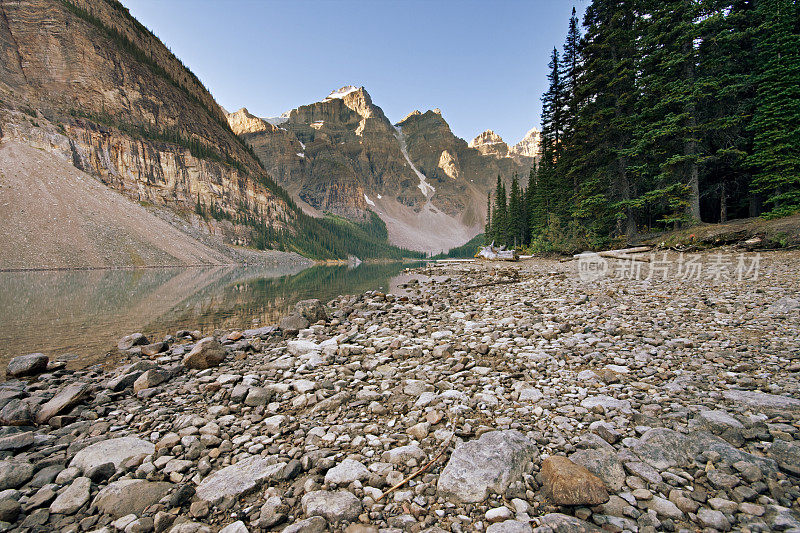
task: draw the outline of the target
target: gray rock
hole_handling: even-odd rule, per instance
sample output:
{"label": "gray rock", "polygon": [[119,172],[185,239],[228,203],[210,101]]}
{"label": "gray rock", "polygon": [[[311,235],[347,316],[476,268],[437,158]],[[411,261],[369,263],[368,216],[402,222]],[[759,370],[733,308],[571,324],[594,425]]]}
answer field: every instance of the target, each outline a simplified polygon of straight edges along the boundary
{"label": "gray rock", "polygon": [[14,398],[7,402],[0,411],[0,425],[7,426],[29,426],[34,424],[34,418],[30,403],[27,399],[22,399]]}
{"label": "gray rock", "polygon": [[691,463],[693,455],[684,435],[672,430],[664,428],[654,428],[645,432],[633,448],[633,452],[640,457],[642,461],[650,465],[659,471],[663,471],[670,467],[685,466]]}
{"label": "gray rock", "polygon": [[296,333],[300,330],[306,328],[310,325],[309,321],[298,313],[292,313],[279,319],[279,326],[282,331],[289,333]]}
{"label": "gray rock", "polygon": [[704,507],[699,509],[697,513],[698,520],[702,526],[706,527],[713,528],[719,531],[729,531],[731,527],[730,523],[723,513],[717,510],[712,510]]}
{"label": "gray rock", "polygon": [[218,533],[248,533],[248,530],[243,521],[239,520],[228,525],[220,529]]}
{"label": "gray rock", "polygon": [[155,447],[153,443],[134,437],[120,437],[95,443],[79,451],[70,462],[70,467],[79,468],[82,472],[87,472],[94,467],[110,462],[118,469],[122,463],[131,458],[140,455],[148,455],[154,453]]}
{"label": "gray rock", "polygon": [[32,353],[30,354],[15,357],[10,360],[7,366],[7,375],[15,377],[32,376],[46,371],[50,359],[45,354],[39,353]]}
{"label": "gray rock", "polygon": [[551,513],[541,516],[538,520],[540,525],[550,528],[555,533],[604,533],[604,530],[590,523],[572,516],[560,513]]}
{"label": "gray rock", "polygon": [[21,505],[15,500],[9,498],[7,499],[0,499],[0,522],[13,523],[16,521],[21,511]]}
{"label": "gray rock", "polygon": [[140,515],[146,508],[162,499],[174,485],[170,483],[162,482],[152,482],[141,479],[122,479],[108,485],[99,492],[92,503],[93,506],[97,506],[101,511],[116,518],[130,514]]}
{"label": "gray rock", "polygon": [[520,479],[527,463],[533,460],[538,454],[538,449],[526,436],[514,430],[487,432],[478,439],[463,444],[455,449],[439,478],[437,486],[439,492],[442,496],[459,502],[474,503],[483,501],[491,493],[504,494],[512,482]]}
{"label": "gray rock", "polygon": [[785,314],[790,312],[796,309],[800,308],[800,299],[796,299],[786,296],[779,299],[772,304],[768,308],[768,312],[776,314]]}
{"label": "gray rock", "polygon": [[327,531],[327,521],[320,516],[315,516],[310,518],[298,521],[297,521],[283,529],[281,533],[322,533]]}
{"label": "gray rock", "polygon": [[150,369],[141,374],[134,382],[133,385],[134,392],[138,392],[145,389],[155,387],[171,378],[171,372],[159,368],[157,369]]}
{"label": "gray rock", "polygon": [[143,373],[142,369],[132,372],[122,373],[110,379],[106,384],[106,388],[114,392],[119,392],[124,390],[133,385],[133,384]]}
{"label": "gray rock", "polygon": [[0,463],[0,490],[15,489],[21,486],[33,477],[35,469],[34,465],[28,462],[9,460],[2,460]]}
{"label": "gray rock", "polygon": [[218,366],[226,358],[226,352],[223,346],[216,340],[212,337],[206,337],[198,342],[195,346],[183,359],[182,363],[186,368],[202,370]]}
{"label": "gray rock", "polygon": [[598,448],[577,451],[569,457],[574,463],[581,465],[591,472],[599,477],[612,492],[617,492],[624,486],[625,478],[625,472],[622,463],[618,458],[614,450],[607,448]]}
{"label": "gray rock", "polygon": [[55,416],[67,412],[84,399],[88,395],[89,387],[87,384],[78,382],[68,385],[58,393],[50,400],[40,407],[36,415],[36,421],[40,424],[45,423]]}
{"label": "gray rock", "polygon": [[128,350],[135,346],[144,345],[148,344],[147,338],[141,333],[134,333],[124,337],[119,341],[117,345],[118,349],[123,351]]}
{"label": "gray rock", "polygon": [[366,466],[359,462],[351,459],[345,459],[338,465],[328,470],[325,476],[325,484],[334,483],[338,485],[346,485],[357,480],[361,481],[369,478],[370,473]]}
{"label": "gray rock", "polygon": [[49,507],[50,513],[70,515],[75,513],[88,502],[90,498],[91,480],[86,477],[78,477],[62,492],[56,498]]}
{"label": "gray rock", "polygon": [[800,476],[800,444],[796,441],[790,442],[782,440],[776,440],[771,445],[767,453],[776,460],[782,469],[796,476]]}
{"label": "gray rock", "polygon": [[324,491],[321,490],[309,492],[303,496],[301,502],[304,513],[308,516],[323,516],[328,522],[335,523],[343,521],[354,521],[361,512],[362,508],[360,500],[356,496],[349,492],[344,490],[336,491]]}
{"label": "gray rock", "polygon": [[26,448],[30,446],[34,443],[34,436],[33,432],[29,431],[27,432],[15,433],[0,437],[0,451],[13,450],[18,450]]}
{"label": "gray rock", "polygon": [[761,469],[762,473],[768,476],[778,471],[778,463],[773,459],[748,453],[733,446],[721,438],[705,432],[695,431],[687,434],[684,443],[688,446],[692,456],[696,456],[701,452],[714,452],[719,454],[724,461],[731,465],[740,461],[754,465]]}
{"label": "gray rock", "polygon": [[279,478],[286,464],[283,462],[271,464],[268,459],[258,456],[253,456],[226,467],[207,476],[197,487],[196,494],[199,499],[214,504],[227,497],[237,497],[255,491],[267,481]]}
{"label": "gray rock", "polygon": [[683,519],[683,512],[672,502],[664,498],[653,496],[651,499],[646,501],[645,504],[649,510],[651,509],[661,516],[674,519]]}
{"label": "gray rock", "polygon": [[796,413],[800,412],[800,400],[793,397],[769,394],[758,391],[732,390],[728,390],[723,393],[724,398],[736,404],[755,411],[780,414],[783,413]]}
{"label": "gray rock", "polygon": [[191,521],[186,521],[173,525],[167,533],[213,533],[215,530],[211,527],[203,523]]}
{"label": "gray rock", "polygon": [[630,402],[627,400],[621,400],[605,395],[599,395],[595,396],[590,396],[581,401],[581,406],[590,410],[597,406],[602,407],[605,411],[616,410],[625,413],[630,414],[632,411]]}
{"label": "gray rock", "polygon": [[250,387],[244,401],[245,405],[254,407],[268,404],[274,395],[274,391],[263,387]]}
{"label": "gray rock", "polygon": [[501,522],[492,524],[486,529],[486,533],[532,533],[533,529],[529,524],[515,520],[508,520]]}
{"label": "gray rock", "polygon": [[382,461],[394,464],[405,464],[408,460],[413,459],[421,462],[426,456],[423,450],[418,446],[414,444],[395,448],[388,450],[382,454]]}
{"label": "gray rock", "polygon": [[325,308],[319,299],[309,299],[300,301],[295,304],[295,311],[301,316],[311,323],[317,322],[321,320],[326,321],[328,318]]}

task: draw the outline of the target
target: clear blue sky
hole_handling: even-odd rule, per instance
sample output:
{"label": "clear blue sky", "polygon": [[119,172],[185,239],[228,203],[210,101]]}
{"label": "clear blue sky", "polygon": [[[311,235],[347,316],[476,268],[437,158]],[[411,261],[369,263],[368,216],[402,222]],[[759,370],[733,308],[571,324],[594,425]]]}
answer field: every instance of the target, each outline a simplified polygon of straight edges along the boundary
{"label": "clear blue sky", "polygon": [[393,123],[412,111],[439,108],[457,136],[470,140],[485,129],[492,129],[513,145],[533,126],[539,127],[541,95],[546,88],[547,63],[554,44],[561,48],[573,4],[582,15],[588,0],[447,1],[441,0],[418,1],[250,0],[121,0],[131,13],[151,30],[199,77],[220,104],[230,111],[245,107],[258,116],[269,117],[325,97],[331,91],[345,85],[364,86]]}

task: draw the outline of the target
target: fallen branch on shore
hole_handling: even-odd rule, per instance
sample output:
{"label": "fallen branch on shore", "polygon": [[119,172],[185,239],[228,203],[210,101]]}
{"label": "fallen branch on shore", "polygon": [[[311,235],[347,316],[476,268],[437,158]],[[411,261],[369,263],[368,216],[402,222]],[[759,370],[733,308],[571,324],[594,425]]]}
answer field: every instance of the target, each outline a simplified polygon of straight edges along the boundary
{"label": "fallen branch on shore", "polygon": [[650,257],[637,256],[631,255],[636,253],[650,252],[653,248],[649,246],[638,246],[640,247],[635,247],[597,252],[584,252],[580,254],[576,254],[569,258],[564,258],[559,261],[563,263],[579,259],[583,256],[595,253],[599,256],[605,258],[632,261],[650,262]]}
{"label": "fallen branch on shore", "polygon": [[450,443],[455,435],[455,428],[453,424],[451,433],[436,456],[423,466],[386,491],[381,496],[377,498],[376,503],[381,501],[384,497],[398,489],[421,474],[427,471],[437,460],[441,458],[444,453],[448,448]]}
{"label": "fallen branch on shore", "polygon": [[612,259],[627,261],[650,262],[650,257],[642,256],[635,256],[628,253],[622,253],[619,251],[606,251],[597,253],[600,257]]}

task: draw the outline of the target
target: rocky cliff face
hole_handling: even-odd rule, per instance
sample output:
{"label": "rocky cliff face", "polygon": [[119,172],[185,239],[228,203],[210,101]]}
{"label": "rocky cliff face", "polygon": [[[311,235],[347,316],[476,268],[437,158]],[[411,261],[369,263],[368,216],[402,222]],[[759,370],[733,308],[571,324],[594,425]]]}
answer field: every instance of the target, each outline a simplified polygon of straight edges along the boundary
{"label": "rocky cliff face", "polygon": [[243,110],[228,115],[229,124],[252,148],[271,174],[289,191],[306,211],[317,215],[328,212],[354,219],[365,218],[371,209],[386,222],[391,243],[412,248],[437,252],[462,243],[481,231],[485,220],[486,193],[494,188],[498,174],[508,181],[514,173],[527,174],[532,160],[512,158],[507,144],[501,154],[471,146],[454,135],[438,109],[424,113],[414,111],[394,126],[363,87],[347,86],[333,92],[321,101],[299,107],[284,115],[285,120],[257,119]]}
{"label": "rocky cliff face", "polygon": [[[5,140],[15,140],[53,152],[131,198],[191,213],[198,202],[232,215],[246,212],[278,227],[295,216],[249,149],[228,127],[225,114],[205,88],[159,40],[128,14],[127,10],[115,0],[0,0],[0,135]],[[250,121],[243,128],[254,128],[258,121]],[[247,241],[246,231],[236,240]]]}
{"label": "rocky cliff face", "polygon": [[491,130],[486,130],[469,143],[469,147],[477,149],[480,152],[485,155],[493,155],[499,157],[507,157],[509,153],[509,146],[505,143],[501,137]]}
{"label": "rocky cliff face", "polygon": [[519,143],[510,148],[511,157],[536,159],[537,161],[540,156],[541,146],[541,132],[536,128],[532,128]]}

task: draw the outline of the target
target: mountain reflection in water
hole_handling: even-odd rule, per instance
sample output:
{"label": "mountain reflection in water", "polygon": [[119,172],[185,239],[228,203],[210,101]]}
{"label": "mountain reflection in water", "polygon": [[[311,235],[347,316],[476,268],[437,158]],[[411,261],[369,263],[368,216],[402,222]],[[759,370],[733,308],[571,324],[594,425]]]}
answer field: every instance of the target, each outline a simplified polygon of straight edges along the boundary
{"label": "mountain reflection in water", "polygon": [[370,290],[389,290],[391,278],[412,264],[365,264],[353,268],[346,266],[314,266],[305,270],[256,267],[171,268],[123,270],[9,272],[0,273],[0,364],[3,370],[9,358],[36,351],[42,352],[54,359],[70,360],[70,366],[84,366],[106,361],[110,357],[108,353],[122,336],[139,331],[155,341],[180,329],[198,329],[208,334],[217,329],[244,329],[275,323],[299,300],[316,297],[325,302],[342,294],[355,294]]}

